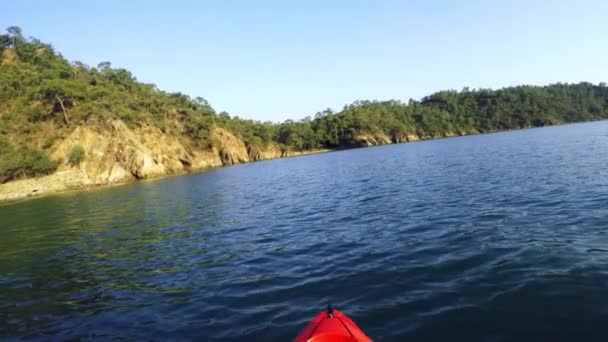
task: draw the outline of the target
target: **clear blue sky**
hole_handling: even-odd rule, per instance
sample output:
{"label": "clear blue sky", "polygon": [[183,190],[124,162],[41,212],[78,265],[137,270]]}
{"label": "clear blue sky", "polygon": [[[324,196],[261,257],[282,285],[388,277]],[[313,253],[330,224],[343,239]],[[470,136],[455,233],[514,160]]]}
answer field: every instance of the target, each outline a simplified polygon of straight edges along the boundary
{"label": "clear blue sky", "polygon": [[438,90],[486,87],[496,88],[510,85],[589,81],[595,83],[608,80],[608,1],[513,0],[437,1],[333,1],[329,0],[221,1],[113,1],[44,1],[17,0],[3,2],[0,13],[0,24],[20,26],[26,34],[50,43],[67,58],[95,66],[101,61],[111,61],[113,66],[128,68],[141,81],[154,83],[162,89],[206,98],[216,110],[259,120],[299,119],[327,108],[337,109],[358,99],[417,99]]}

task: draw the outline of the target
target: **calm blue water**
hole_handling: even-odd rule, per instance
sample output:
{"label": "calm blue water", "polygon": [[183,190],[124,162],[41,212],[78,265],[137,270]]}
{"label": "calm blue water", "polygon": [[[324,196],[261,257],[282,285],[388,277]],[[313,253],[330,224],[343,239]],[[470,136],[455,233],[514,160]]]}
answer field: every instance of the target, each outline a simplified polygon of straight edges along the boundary
{"label": "calm blue water", "polygon": [[55,196],[0,207],[0,339],[77,339],[121,337],[130,340],[288,341],[329,302],[349,315],[377,341],[465,341],[607,340],[608,330],[608,122],[591,123],[403,144],[262,162],[219,169],[204,173],[99,190]]}

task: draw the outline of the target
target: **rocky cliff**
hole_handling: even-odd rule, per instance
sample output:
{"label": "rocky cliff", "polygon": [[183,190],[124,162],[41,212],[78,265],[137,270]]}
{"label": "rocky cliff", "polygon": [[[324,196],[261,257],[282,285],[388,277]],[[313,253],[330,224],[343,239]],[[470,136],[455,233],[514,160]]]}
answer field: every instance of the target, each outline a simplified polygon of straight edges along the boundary
{"label": "rocky cliff", "polygon": [[470,129],[467,131],[462,130],[458,131],[447,131],[440,134],[428,135],[419,135],[415,133],[410,133],[398,135],[390,136],[382,132],[372,132],[362,133],[356,136],[354,140],[354,145],[358,147],[365,147],[382,145],[396,143],[414,142],[420,140],[436,139],[443,138],[473,134],[479,134],[480,132],[474,129]]}
{"label": "rocky cliff", "polygon": [[382,145],[394,143],[400,143],[421,140],[421,137],[413,133],[390,137],[382,132],[371,132],[367,133],[363,133],[356,136],[355,141],[355,145],[364,147]]}
{"label": "rocky cliff", "polygon": [[[119,120],[112,120],[104,125],[90,125],[77,127],[68,135],[54,144],[50,149],[52,158],[62,162],[55,173],[42,177],[19,180],[0,185],[0,201],[13,200],[68,190],[104,185],[124,183],[140,179],[147,179],[198,171],[221,166],[294,155],[283,151],[275,144],[259,147],[248,147],[242,140],[223,128],[213,127],[210,131],[215,147],[208,149],[198,147],[188,138],[163,133],[160,129],[150,126],[131,128]],[[85,159],[78,165],[70,165],[67,157],[74,146],[81,146],[85,152]]]}

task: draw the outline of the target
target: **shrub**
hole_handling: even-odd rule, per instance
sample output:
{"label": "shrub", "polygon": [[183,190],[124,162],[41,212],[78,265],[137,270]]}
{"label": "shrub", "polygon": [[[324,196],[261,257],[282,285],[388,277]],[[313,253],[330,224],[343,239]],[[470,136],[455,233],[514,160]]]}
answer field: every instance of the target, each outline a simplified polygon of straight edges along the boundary
{"label": "shrub", "polygon": [[83,147],[79,145],[77,145],[72,147],[69,153],[68,157],[68,161],[72,166],[76,166],[80,164],[85,158],[85,151]]}
{"label": "shrub", "polygon": [[28,165],[31,165],[31,174],[34,176],[45,175],[54,172],[57,168],[58,162],[54,161],[49,158],[47,154],[41,151],[33,151],[29,157]]}
{"label": "shrub", "polygon": [[55,133],[56,134],[52,134],[46,137],[42,147],[45,150],[49,148],[59,139],[59,135]]}
{"label": "shrub", "polygon": [[12,145],[8,142],[8,138],[2,135],[0,135],[0,160],[2,160],[5,154],[8,154],[12,152],[14,150],[13,149]]}
{"label": "shrub", "polygon": [[25,148],[21,148],[18,150],[10,150],[3,154],[0,160],[0,183],[15,179],[40,176],[49,174],[55,171],[59,163],[50,159],[47,154],[41,151]]}

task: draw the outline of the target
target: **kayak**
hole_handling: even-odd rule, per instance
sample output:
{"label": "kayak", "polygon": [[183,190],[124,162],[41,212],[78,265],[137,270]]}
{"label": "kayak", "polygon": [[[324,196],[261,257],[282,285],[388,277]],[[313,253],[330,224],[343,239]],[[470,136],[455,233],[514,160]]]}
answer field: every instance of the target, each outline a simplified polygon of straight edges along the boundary
{"label": "kayak", "polygon": [[372,342],[372,339],[365,335],[361,329],[347,316],[338,310],[332,309],[330,305],[327,310],[318,314],[300,333],[293,342]]}

